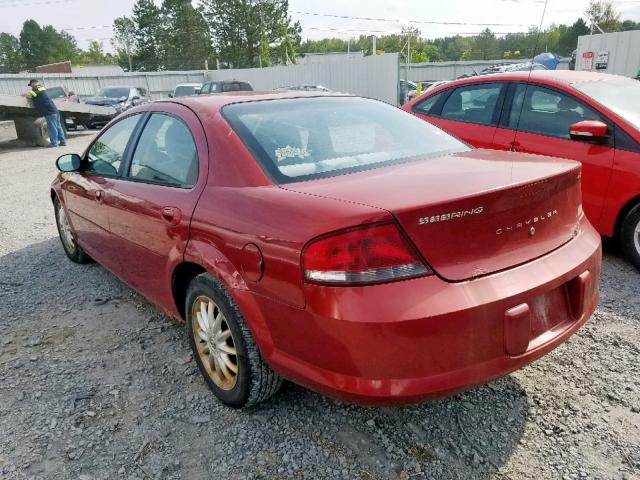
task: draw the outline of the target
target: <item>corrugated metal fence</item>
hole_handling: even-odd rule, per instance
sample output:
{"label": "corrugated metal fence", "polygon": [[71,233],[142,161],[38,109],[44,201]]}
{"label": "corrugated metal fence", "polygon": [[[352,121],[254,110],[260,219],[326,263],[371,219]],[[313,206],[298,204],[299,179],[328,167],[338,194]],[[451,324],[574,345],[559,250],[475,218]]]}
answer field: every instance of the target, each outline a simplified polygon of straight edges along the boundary
{"label": "corrugated metal fence", "polygon": [[[481,71],[490,66],[498,64],[516,64],[528,61],[524,60],[502,59],[504,60],[491,60],[438,62],[420,63],[408,65],[401,65],[400,78],[410,80],[416,82],[421,82],[445,80],[452,80],[464,75],[472,75]],[[557,69],[568,69],[569,59],[562,59]]]}
{"label": "corrugated metal fence", "polygon": [[19,94],[28,90],[27,84],[30,78],[37,78],[44,82],[45,87],[52,87],[62,85],[79,95],[95,95],[100,88],[107,86],[127,85],[145,88],[150,92],[153,98],[165,97],[178,83],[202,82],[205,77],[205,71],[187,71],[183,72],[141,72],[125,73],[117,75],[103,75],[99,76],[80,74],[0,74],[0,93],[9,94]]}
{"label": "corrugated metal fence", "polygon": [[576,62],[576,70],[592,70],[604,73],[610,73],[634,77],[640,72],[640,30],[582,36],[578,37],[578,44]]}
{"label": "corrugated metal fence", "polygon": [[62,85],[80,95],[93,95],[103,86],[129,85],[146,88],[154,99],[165,97],[180,83],[201,83],[206,79],[219,80],[232,79],[249,80],[256,90],[269,90],[279,87],[305,83],[314,84],[321,84],[332,90],[366,96],[395,104],[398,97],[398,54],[386,54],[384,55],[356,58],[344,58],[317,60],[312,60],[302,65],[295,65],[248,69],[228,70],[169,72],[137,72],[102,76],[75,74],[0,74],[0,93],[11,94],[19,94],[26,91],[28,80],[33,77],[41,79],[47,87]]}
{"label": "corrugated metal fence", "polygon": [[250,81],[255,89],[262,90],[269,90],[284,86],[307,84],[322,85],[332,90],[373,98],[397,105],[398,99],[398,87],[399,57],[397,53],[363,57],[339,58],[332,57],[312,59],[301,65],[281,66],[277,67],[234,70],[214,70],[208,72],[208,77],[212,80],[223,80],[240,79]]}

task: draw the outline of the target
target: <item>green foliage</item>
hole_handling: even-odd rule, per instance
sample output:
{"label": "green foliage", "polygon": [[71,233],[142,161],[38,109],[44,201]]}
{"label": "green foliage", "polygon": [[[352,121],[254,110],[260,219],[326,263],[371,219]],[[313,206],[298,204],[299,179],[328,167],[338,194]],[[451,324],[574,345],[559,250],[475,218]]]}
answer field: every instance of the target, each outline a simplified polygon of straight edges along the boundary
{"label": "green foliage", "polygon": [[212,49],[208,26],[201,11],[194,9],[191,0],[164,0],[161,7],[162,28],[160,34],[160,41],[162,52],[162,68],[166,70],[185,70],[204,69],[205,61],[211,59]]}
{"label": "green foliage", "polygon": [[162,21],[160,8],[156,6],[153,0],[137,0],[133,8],[133,13],[132,20],[135,26],[135,40],[136,50],[134,56],[133,65],[135,70],[148,71],[155,71],[160,69],[161,65],[161,37]]}
{"label": "green foliage", "polygon": [[591,0],[590,4],[585,12],[587,19],[594,22],[605,32],[614,32],[619,30],[621,25],[620,19],[620,15],[616,12],[612,2],[610,1],[601,1]]}
{"label": "green foliage", "polygon": [[294,23],[288,15],[288,0],[201,0],[202,10],[210,29],[214,49],[221,65],[228,68],[260,67],[261,60],[281,63],[294,62],[297,50],[300,43],[301,26],[298,22]]}
{"label": "green foliage", "polygon": [[19,71],[22,67],[23,63],[19,40],[13,35],[6,33],[0,33],[0,73],[11,73]]}
{"label": "green foliage", "polygon": [[136,36],[136,26],[134,22],[131,18],[124,16],[115,19],[113,27],[114,37],[113,35],[112,43],[117,53],[117,62],[120,66],[129,71],[133,71],[133,62],[132,58],[134,53],[137,49]]}
{"label": "green foliage", "polygon": [[117,58],[111,54],[105,54],[103,48],[102,44],[96,41],[91,41],[87,51],[81,51],[75,60],[75,63],[82,64],[113,64],[117,63]]}
{"label": "green foliage", "polygon": [[21,56],[26,68],[34,68],[37,66],[66,61],[74,61],[79,54],[79,50],[73,37],[65,32],[59,32],[49,25],[42,27],[34,20],[28,20],[24,22],[19,38]]}

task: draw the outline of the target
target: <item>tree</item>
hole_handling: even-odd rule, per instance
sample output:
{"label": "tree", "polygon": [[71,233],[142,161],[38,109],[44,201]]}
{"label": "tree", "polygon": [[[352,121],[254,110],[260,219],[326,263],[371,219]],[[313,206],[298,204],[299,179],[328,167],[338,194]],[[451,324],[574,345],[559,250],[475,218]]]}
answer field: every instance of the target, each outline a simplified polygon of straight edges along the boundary
{"label": "tree", "polygon": [[13,35],[6,33],[0,33],[0,73],[17,73],[22,68],[23,62],[21,55],[20,44],[18,39]]}
{"label": "tree", "polygon": [[132,19],[135,26],[135,43],[137,47],[133,62],[138,70],[149,71],[158,71],[162,63],[161,36],[162,21],[160,8],[156,6],[153,0],[137,0],[133,8],[133,14]]}
{"label": "tree", "polygon": [[498,46],[498,41],[493,33],[488,27],[479,34],[479,35],[475,37],[475,44],[472,50],[473,59],[489,60],[498,58],[500,50]]}
{"label": "tree", "polygon": [[118,57],[125,57],[128,65],[128,71],[133,71],[133,67],[132,56],[137,49],[136,44],[136,27],[134,22],[131,18],[124,16],[116,18],[114,21],[113,28],[114,35],[112,40],[112,44],[118,53]]}
{"label": "tree", "polygon": [[210,59],[212,51],[208,26],[201,12],[193,7],[191,0],[164,0],[161,8],[162,22],[163,27],[161,31],[160,39],[163,55],[163,68],[173,70],[181,70],[200,69],[204,68],[205,61]]}
{"label": "tree", "polygon": [[105,54],[102,44],[96,40],[90,42],[89,48],[85,51],[81,51],[77,58],[76,57],[76,62],[84,64],[111,64],[116,63],[116,58],[111,54]]}
{"label": "tree", "polygon": [[294,23],[288,15],[288,0],[202,0],[203,13],[209,26],[213,43],[213,47],[222,65],[231,68],[259,67],[262,60],[273,59],[283,63],[289,61],[294,62],[300,40],[301,27],[298,21]]}
{"label": "tree", "polygon": [[51,26],[47,26],[41,27],[34,19],[25,21],[19,38],[21,55],[27,68],[33,68],[40,65],[66,61],[74,61],[79,53],[74,37],[64,32],[59,32]]}
{"label": "tree", "polygon": [[614,32],[618,30],[620,26],[620,16],[615,9],[611,1],[601,1],[591,0],[591,1],[585,13],[589,22],[598,25],[604,32]]}

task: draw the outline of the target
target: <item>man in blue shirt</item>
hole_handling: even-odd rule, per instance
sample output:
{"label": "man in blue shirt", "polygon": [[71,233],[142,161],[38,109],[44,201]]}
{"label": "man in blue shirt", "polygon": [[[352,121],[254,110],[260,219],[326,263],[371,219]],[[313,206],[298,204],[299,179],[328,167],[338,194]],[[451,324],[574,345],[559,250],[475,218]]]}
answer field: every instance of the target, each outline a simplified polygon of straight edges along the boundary
{"label": "man in blue shirt", "polygon": [[45,118],[51,143],[51,147],[59,146],[66,146],[66,141],[63,129],[60,120],[60,114],[55,104],[47,93],[45,88],[35,79],[31,79],[28,85],[31,89],[24,96],[31,99],[38,114]]}

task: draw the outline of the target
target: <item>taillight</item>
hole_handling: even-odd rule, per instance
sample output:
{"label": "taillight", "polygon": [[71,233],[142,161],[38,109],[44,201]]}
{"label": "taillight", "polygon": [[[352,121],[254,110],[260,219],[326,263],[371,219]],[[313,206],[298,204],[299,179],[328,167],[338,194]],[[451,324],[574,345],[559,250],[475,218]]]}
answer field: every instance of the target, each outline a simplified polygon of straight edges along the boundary
{"label": "taillight", "polygon": [[312,283],[345,284],[366,284],[379,283],[421,276],[433,273],[424,263],[393,223],[378,224],[329,235],[313,241],[304,248],[302,259],[305,280]]}

